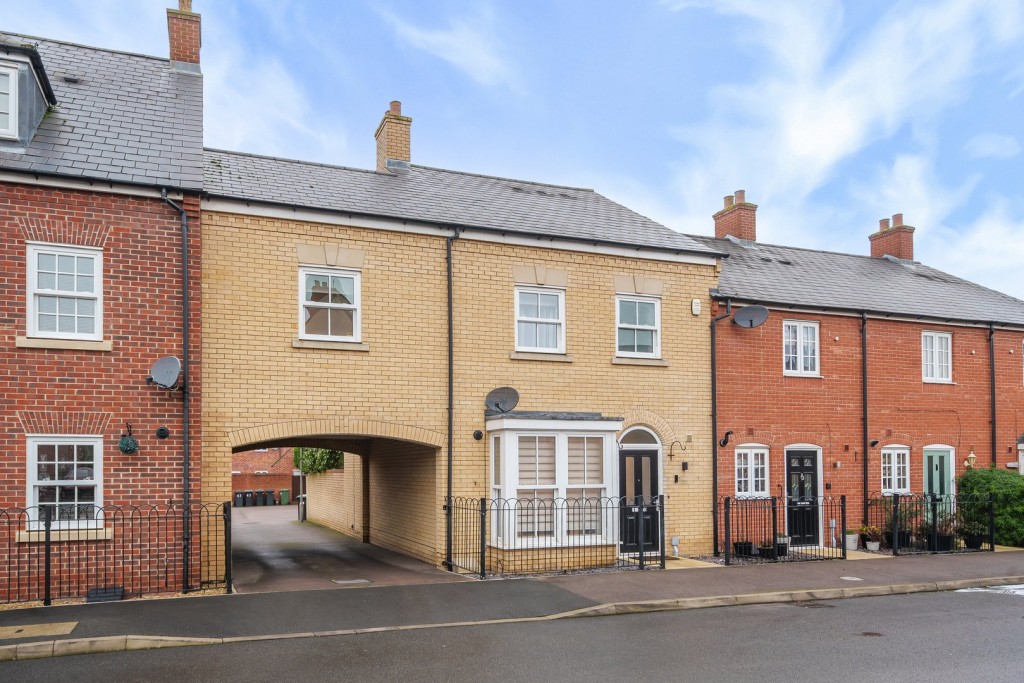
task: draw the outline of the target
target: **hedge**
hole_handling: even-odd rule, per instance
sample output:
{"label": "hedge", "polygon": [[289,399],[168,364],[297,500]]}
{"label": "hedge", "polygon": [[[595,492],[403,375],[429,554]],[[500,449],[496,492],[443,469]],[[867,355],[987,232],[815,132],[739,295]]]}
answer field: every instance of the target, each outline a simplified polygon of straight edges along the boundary
{"label": "hedge", "polygon": [[1024,477],[1016,472],[1004,469],[989,468],[969,470],[957,479],[957,489],[959,496],[967,496],[987,498],[990,493],[994,495],[995,503],[995,539],[997,544],[1011,546],[1024,547]]}

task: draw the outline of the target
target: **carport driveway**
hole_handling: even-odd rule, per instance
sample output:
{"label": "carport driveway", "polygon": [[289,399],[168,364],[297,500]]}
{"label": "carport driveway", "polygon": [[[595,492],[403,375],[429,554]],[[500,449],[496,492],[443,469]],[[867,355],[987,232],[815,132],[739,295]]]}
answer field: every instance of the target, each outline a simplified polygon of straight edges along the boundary
{"label": "carport driveway", "polygon": [[296,506],[260,506],[232,508],[233,581],[235,592],[246,593],[439,583],[469,580],[412,558],[356,540],[310,522],[298,523]]}

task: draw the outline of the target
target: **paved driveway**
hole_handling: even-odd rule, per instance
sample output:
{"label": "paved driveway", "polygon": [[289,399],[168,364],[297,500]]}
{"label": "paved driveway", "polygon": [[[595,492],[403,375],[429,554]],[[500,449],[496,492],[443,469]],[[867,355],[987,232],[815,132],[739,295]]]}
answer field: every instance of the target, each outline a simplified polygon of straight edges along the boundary
{"label": "paved driveway", "polygon": [[467,579],[406,556],[364,543],[309,522],[298,523],[296,506],[235,507],[232,511],[233,581],[235,592],[247,593],[455,582]]}

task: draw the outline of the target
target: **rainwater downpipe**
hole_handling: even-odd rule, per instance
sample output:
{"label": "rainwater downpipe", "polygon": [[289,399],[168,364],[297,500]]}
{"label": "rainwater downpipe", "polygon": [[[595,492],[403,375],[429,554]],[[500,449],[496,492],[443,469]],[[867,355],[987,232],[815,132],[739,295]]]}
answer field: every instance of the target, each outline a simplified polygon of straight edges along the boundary
{"label": "rainwater downpipe", "polygon": [[989,334],[990,370],[990,398],[991,402],[990,406],[991,414],[991,464],[994,469],[997,465],[997,404],[996,389],[997,385],[994,334],[995,332],[994,323],[989,323]]}
{"label": "rainwater downpipe", "polygon": [[[869,507],[868,497],[869,493],[869,442],[868,367],[867,332],[867,312],[861,311],[861,342],[862,364],[862,435],[863,469],[862,483],[863,515],[862,524],[868,525]],[[846,539],[841,539],[844,544]]]}
{"label": "rainwater downpipe", "polygon": [[712,474],[713,496],[713,533],[714,555],[719,555],[718,508],[718,422],[717,399],[717,322],[731,316],[731,299],[726,299],[726,312],[717,316],[712,317],[711,322],[711,400],[712,408],[711,412],[712,426]]}
{"label": "rainwater downpipe", "polygon": [[448,324],[447,335],[448,372],[447,403],[448,414],[447,421],[447,488],[445,509],[446,523],[446,552],[444,566],[450,571],[454,571],[452,539],[453,527],[453,505],[452,497],[454,418],[454,361],[453,278],[453,244],[460,236],[460,228],[454,228],[452,233],[446,240],[447,300],[447,320]]}
{"label": "rainwater downpipe", "polygon": [[190,509],[190,418],[189,355],[190,314],[188,262],[188,219],[186,210],[180,205],[168,198],[167,188],[162,188],[161,193],[162,200],[178,212],[181,220],[182,309],[182,381],[181,386],[183,405],[183,445],[182,490],[183,512],[185,516],[182,539],[183,549],[183,591],[190,590],[190,555],[191,525],[188,520]]}

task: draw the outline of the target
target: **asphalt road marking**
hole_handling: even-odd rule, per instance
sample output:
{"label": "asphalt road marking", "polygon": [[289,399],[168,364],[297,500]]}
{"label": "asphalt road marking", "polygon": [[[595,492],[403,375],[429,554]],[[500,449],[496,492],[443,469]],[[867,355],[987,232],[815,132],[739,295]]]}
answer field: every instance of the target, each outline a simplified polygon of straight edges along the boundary
{"label": "asphalt road marking", "polygon": [[961,589],[955,592],[982,592],[1012,595],[1024,596],[1024,584],[1019,585],[1009,585]]}
{"label": "asphalt road marking", "polygon": [[72,633],[78,622],[63,622],[23,625],[5,626],[0,628],[0,640],[32,637],[47,636],[66,635]]}

